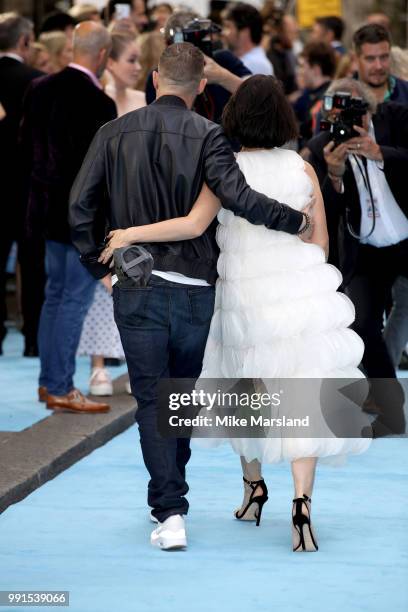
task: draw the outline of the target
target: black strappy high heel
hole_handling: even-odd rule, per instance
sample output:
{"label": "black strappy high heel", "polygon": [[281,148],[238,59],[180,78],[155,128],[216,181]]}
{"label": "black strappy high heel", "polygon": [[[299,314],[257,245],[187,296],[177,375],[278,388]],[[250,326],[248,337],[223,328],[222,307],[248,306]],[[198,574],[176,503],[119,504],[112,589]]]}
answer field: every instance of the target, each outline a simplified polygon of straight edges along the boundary
{"label": "black strappy high heel", "polygon": [[[312,528],[310,516],[310,508],[311,498],[304,494],[302,498],[296,498],[293,500],[295,513],[292,512],[292,526],[293,548],[293,552],[313,552],[318,550],[318,546]],[[307,516],[302,511],[303,504],[307,510]]]}
{"label": "black strappy high heel", "polygon": [[[249,500],[243,509],[237,510],[234,514],[238,520],[256,520],[256,526],[259,526],[260,523],[263,506],[268,499],[268,489],[263,479],[256,481],[250,481],[243,477],[244,483],[248,485],[252,490]],[[254,509],[253,516],[244,518],[249,512],[253,504],[257,505],[257,513]],[[261,494],[253,495],[259,486],[262,490]]]}

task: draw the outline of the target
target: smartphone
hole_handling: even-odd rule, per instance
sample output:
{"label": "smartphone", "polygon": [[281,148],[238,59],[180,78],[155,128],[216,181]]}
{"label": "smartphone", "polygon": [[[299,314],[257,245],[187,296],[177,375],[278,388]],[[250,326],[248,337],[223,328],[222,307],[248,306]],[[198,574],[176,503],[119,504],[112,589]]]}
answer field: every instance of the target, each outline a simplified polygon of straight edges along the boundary
{"label": "smartphone", "polygon": [[130,17],[130,10],[131,8],[129,4],[120,3],[115,5],[115,18],[116,20],[127,19]]}

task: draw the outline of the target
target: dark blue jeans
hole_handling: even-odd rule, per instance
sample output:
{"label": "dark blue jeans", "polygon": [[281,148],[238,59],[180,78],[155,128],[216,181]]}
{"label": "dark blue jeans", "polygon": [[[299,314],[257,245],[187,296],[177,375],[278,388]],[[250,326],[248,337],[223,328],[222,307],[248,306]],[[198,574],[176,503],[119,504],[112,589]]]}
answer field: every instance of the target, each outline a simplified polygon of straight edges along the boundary
{"label": "dark blue jeans", "polygon": [[81,332],[84,319],[92,301],[97,281],[89,273],[80,262],[78,252],[73,246],[53,241],[46,241],[46,266],[47,280],[45,294],[45,301],[42,308],[39,327],[38,339],[41,367],[39,382],[40,386],[45,386],[50,394],[59,396],[64,395],[71,391],[74,387],[73,378],[75,371],[75,360]]}
{"label": "dark blue jeans", "polygon": [[157,430],[158,381],[162,378],[197,378],[201,371],[204,352],[214,305],[215,287],[201,287],[168,282],[154,276],[146,288],[135,288],[131,286],[115,286],[113,291],[115,319],[119,329],[129,371],[132,392],[138,403],[136,418],[139,428],[143,458],[150,475],[148,490],[148,504],[153,508],[152,513],[161,523],[173,514],[187,514],[188,502],[185,496],[189,489],[185,479],[185,468],[191,454],[189,439],[172,439],[161,437]]}

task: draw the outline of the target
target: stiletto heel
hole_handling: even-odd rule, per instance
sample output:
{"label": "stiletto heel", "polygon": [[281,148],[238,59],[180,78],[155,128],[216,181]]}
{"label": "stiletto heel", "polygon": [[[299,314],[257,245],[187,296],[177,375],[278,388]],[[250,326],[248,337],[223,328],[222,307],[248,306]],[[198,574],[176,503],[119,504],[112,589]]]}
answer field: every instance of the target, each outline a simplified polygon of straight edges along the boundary
{"label": "stiletto heel", "polygon": [[[256,481],[250,481],[243,477],[244,483],[249,486],[252,490],[251,494],[247,503],[242,509],[235,511],[234,516],[239,520],[256,521],[256,526],[259,526],[264,505],[268,499],[268,492],[267,487],[263,479]],[[253,495],[259,486],[262,490],[261,494]]]}
{"label": "stiletto heel", "polygon": [[[302,498],[297,498],[293,499],[294,507],[292,511],[292,527],[293,549],[294,552],[313,552],[318,550],[317,542],[312,528],[310,516],[310,508],[311,498],[304,494]],[[302,511],[303,505],[307,508],[307,516]]]}

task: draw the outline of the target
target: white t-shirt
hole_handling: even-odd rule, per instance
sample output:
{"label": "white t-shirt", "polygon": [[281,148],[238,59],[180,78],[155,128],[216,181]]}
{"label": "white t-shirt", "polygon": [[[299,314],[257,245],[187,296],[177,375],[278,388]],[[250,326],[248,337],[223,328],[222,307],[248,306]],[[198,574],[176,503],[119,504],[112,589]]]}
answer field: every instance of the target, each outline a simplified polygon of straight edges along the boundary
{"label": "white t-shirt", "polygon": [[[186,276],[176,272],[165,272],[154,270],[152,270],[152,275],[160,277],[167,281],[182,284],[198,286],[211,286],[209,283],[202,279],[192,278]],[[112,277],[112,286],[116,285],[118,278],[115,273]]]}

